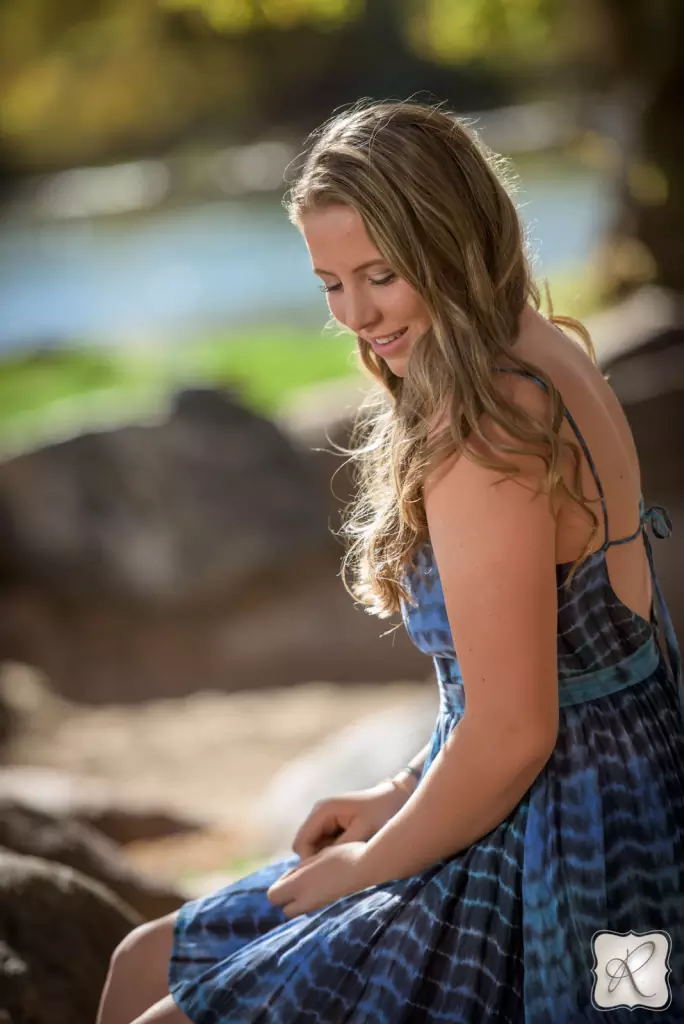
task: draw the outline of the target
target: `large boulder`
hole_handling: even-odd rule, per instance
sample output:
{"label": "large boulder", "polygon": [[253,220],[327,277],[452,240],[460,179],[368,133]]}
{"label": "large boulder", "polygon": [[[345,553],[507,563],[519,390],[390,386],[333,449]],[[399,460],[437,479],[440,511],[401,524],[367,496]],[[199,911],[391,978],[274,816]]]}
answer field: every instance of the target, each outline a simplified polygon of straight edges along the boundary
{"label": "large boulder", "polygon": [[[60,819],[70,819],[89,826],[120,845],[196,833],[205,829],[210,823],[179,809],[165,807],[158,801],[132,799],[132,785],[126,794],[113,781],[51,767],[20,765],[4,765],[0,775],[0,813],[5,799],[20,804],[24,809],[43,812]],[[28,738],[22,735],[18,743]]]}
{"label": "large boulder", "polygon": [[140,916],[105,887],[71,868],[36,858],[17,855],[0,849],[0,1006],[10,1024],[93,1024],[112,952],[129,931],[142,921]]}
{"label": "large boulder", "polygon": [[0,695],[0,749],[11,736],[15,728],[16,722],[15,716],[11,708],[7,703],[1,692]]}
{"label": "large boulder", "polygon": [[[91,703],[132,702],[184,695],[200,689],[236,690],[287,685],[318,678],[338,683],[423,677],[426,661],[400,629],[389,637],[387,625],[365,614],[347,594],[339,577],[342,549],[329,530],[340,502],[330,494],[330,479],[341,460],[312,450],[311,436],[290,432],[244,409],[230,394],[199,389],[181,394],[166,421],[89,433],[11,458],[0,466],[0,657],[40,667],[61,694]],[[325,446],[325,428],[315,432]]]}
{"label": "large boulder", "polygon": [[262,571],[290,563],[329,543],[324,501],[304,456],[276,425],[244,407],[230,392],[198,388],[178,393],[166,421],[86,433],[10,459],[0,466],[0,542],[6,574],[33,583],[65,600],[86,596],[140,602],[206,599],[218,593],[224,598],[240,597],[243,587]]}
{"label": "large boulder", "polygon": [[154,919],[178,909],[186,897],[170,885],[145,876],[127,864],[117,845],[94,829],[79,822],[23,806],[17,802],[4,798],[0,803],[0,846],[17,854],[33,856],[68,866],[105,885],[145,919]]}

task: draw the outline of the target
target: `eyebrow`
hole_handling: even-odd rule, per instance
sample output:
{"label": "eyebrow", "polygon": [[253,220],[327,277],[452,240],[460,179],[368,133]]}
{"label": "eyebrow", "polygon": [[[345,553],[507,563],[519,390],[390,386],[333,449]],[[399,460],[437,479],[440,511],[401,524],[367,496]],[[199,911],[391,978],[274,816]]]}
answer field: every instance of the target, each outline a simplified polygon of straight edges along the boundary
{"label": "eyebrow", "polygon": [[[387,265],[386,259],[376,258],[360,265],[353,270],[352,273],[357,273],[372,266],[383,264]],[[330,276],[337,276],[332,272],[314,267],[313,272],[317,274],[324,274]]]}

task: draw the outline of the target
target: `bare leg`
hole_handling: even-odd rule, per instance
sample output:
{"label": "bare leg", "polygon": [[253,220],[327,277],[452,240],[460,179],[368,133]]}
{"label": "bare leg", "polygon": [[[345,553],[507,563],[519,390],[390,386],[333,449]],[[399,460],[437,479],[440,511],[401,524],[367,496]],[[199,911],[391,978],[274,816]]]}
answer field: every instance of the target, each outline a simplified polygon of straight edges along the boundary
{"label": "bare leg", "polygon": [[[176,912],[162,918],[139,926],[129,933],[116,949],[112,957],[109,972],[102,996],[96,1024],[130,1024],[142,1013],[169,996],[168,974]],[[140,1020],[180,1022],[188,1020],[176,1009],[177,1017],[144,1017]]]}
{"label": "bare leg", "polygon": [[131,1022],[127,1022],[127,1024],[193,1024],[189,1019],[176,1005],[170,995],[158,1002],[140,1016]]}

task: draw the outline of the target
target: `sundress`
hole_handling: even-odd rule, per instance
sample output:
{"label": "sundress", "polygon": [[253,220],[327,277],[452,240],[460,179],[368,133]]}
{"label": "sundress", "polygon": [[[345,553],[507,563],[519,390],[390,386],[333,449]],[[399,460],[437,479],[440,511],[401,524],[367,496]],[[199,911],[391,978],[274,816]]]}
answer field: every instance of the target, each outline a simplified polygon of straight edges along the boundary
{"label": "sundress", "polygon": [[[603,488],[592,457],[570,412],[565,413],[591,468],[602,504],[606,541],[582,563],[567,587],[570,564],[557,565],[559,733],[552,756],[513,811],[496,827],[464,850],[412,876],[375,885],[290,920],[266,899],[266,890],[299,859],[295,854],[273,862],[209,896],[186,903],[177,914],[168,985],[175,1002],[194,1024],[575,1024],[684,1024],[684,706],[679,649],[654,571],[648,528],[658,539],[669,535],[671,525],[664,508],[641,509],[640,529],[632,536],[611,540]],[[465,711],[464,688],[451,636],[437,564],[428,539],[406,572],[405,583],[416,603],[402,603],[402,619],[411,639],[434,663],[441,701],[423,776]],[[608,547],[639,540],[646,545],[653,580],[654,611],[650,622],[629,609],[613,591],[605,562]],[[612,1005],[597,1001],[599,966],[591,941],[601,931],[625,935],[622,959],[609,968]],[[643,949],[634,952],[635,938],[650,935],[668,946],[667,997],[644,984]]]}

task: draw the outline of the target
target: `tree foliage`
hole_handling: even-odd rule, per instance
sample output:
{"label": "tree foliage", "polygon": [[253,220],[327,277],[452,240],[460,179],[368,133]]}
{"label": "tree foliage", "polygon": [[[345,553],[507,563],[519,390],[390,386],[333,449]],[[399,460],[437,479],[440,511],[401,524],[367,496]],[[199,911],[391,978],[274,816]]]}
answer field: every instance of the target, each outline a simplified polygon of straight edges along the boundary
{"label": "tree foliage", "polygon": [[325,29],[334,29],[363,13],[364,0],[160,0],[162,8],[178,11],[200,11],[214,30],[234,34],[244,33],[265,27],[288,30],[308,22]]}
{"label": "tree foliage", "polygon": [[538,48],[549,44],[553,23],[558,11],[557,0],[459,0],[458,4],[449,0],[416,0],[407,11],[407,32],[415,48],[429,58],[449,62],[474,58],[497,59],[524,58],[539,52]]}
{"label": "tree foliage", "polygon": [[[548,45],[551,27],[561,5],[559,0],[419,0],[394,0],[408,40],[426,59],[450,62],[514,54],[519,57],[534,54],[536,46]],[[363,15],[367,5],[378,0],[244,0],[160,0],[167,9],[200,11],[215,30],[234,34],[248,32],[266,26],[285,30],[307,22],[321,27],[336,28]]]}
{"label": "tree foliage", "polygon": [[[347,0],[59,0],[8,0],[0,6],[0,117],[8,149],[19,167],[103,158],[170,141],[192,125],[219,120],[232,133],[256,118],[270,88],[296,98],[298,79],[314,92],[313,69],[327,81],[354,80],[353,90],[360,96],[379,84],[378,71],[392,63],[381,48],[401,46],[395,57],[405,65],[412,49],[415,61],[452,65],[472,61],[505,61],[507,55],[533,51],[529,44],[546,39],[557,0]],[[351,97],[332,94],[333,105]],[[403,81],[398,66],[391,82]]]}
{"label": "tree foliage", "polygon": [[[512,97],[518,81],[557,81],[559,74],[579,84],[604,84],[639,75],[656,79],[674,34],[667,32],[668,16],[682,0],[573,0],[572,5],[559,0],[58,0],[7,0],[0,4],[0,117],[7,154],[19,169],[119,157],[169,144],[194,128],[212,126],[238,137],[290,116],[300,129],[310,115],[319,116],[316,100],[328,109],[361,95],[399,93],[432,88],[433,81],[453,101],[457,69],[487,68],[487,74],[506,78]],[[442,68],[442,77],[430,75],[430,68]]]}

